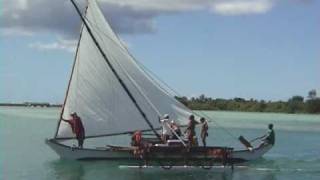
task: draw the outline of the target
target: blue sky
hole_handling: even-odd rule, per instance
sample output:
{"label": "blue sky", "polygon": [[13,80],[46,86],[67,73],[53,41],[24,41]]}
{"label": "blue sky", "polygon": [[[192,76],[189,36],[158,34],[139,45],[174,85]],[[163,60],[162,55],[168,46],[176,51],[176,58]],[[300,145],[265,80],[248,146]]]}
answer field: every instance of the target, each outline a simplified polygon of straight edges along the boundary
{"label": "blue sky", "polygon": [[[124,14],[132,18],[127,26],[122,26],[121,22],[126,23],[123,19],[111,18],[111,24],[127,44],[130,50],[135,57],[168,84],[182,95],[190,97],[202,94],[216,98],[228,98],[239,97],[272,100],[285,100],[294,95],[306,96],[309,90],[317,89],[320,94],[320,50],[320,30],[319,1],[278,1],[256,0],[257,4],[246,4],[247,0],[225,0],[217,1],[229,5],[227,11],[216,4],[212,4],[213,9],[206,9],[204,4],[194,2],[190,3],[190,7],[181,6],[179,1],[174,1],[174,8],[158,4],[154,1],[155,5],[151,7],[144,7],[136,0],[137,5],[131,2],[126,6],[131,6],[132,14],[120,8],[115,13],[120,15]],[[60,21],[51,27],[50,23],[29,21],[31,25],[26,25],[20,21],[11,24],[6,22],[1,24],[0,65],[0,78],[2,86],[0,93],[0,102],[46,101],[60,104],[63,100],[74,56],[73,49],[80,23],[79,21],[72,21],[74,25],[64,26]],[[37,4],[21,5],[23,10],[11,5],[6,9],[6,1],[1,1],[5,9],[1,15],[0,20],[11,13],[27,13],[32,14]],[[75,11],[66,4],[67,15],[77,17]],[[119,5],[112,1],[100,2],[103,7],[109,5]],[[141,23],[140,14],[147,15],[143,17],[146,22]],[[243,7],[240,2],[245,2]],[[267,2],[273,4],[262,4]]]}

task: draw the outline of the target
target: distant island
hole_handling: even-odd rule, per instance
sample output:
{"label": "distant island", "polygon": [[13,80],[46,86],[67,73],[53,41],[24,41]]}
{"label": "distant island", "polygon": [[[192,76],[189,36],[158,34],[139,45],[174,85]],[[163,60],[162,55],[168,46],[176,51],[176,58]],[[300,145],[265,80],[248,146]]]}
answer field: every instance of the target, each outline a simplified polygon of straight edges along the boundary
{"label": "distant island", "polygon": [[62,107],[62,105],[60,104],[52,104],[45,102],[26,102],[22,103],[0,103],[0,106],[8,106],[23,107]]}
{"label": "distant island", "polygon": [[206,97],[205,95],[201,95],[198,97],[187,98],[187,97],[177,97],[175,98],[192,110],[211,110],[232,111],[255,112],[266,112],[289,113],[303,113],[316,114],[320,113],[320,99],[317,95],[316,90],[312,90],[308,92],[308,97],[305,101],[304,97],[296,95],[291,98],[287,101],[273,101],[257,100],[253,99],[245,100],[247,99],[237,97],[232,99],[226,99]]}
{"label": "distant island", "polygon": [[[180,97],[176,96],[175,98],[189,108],[193,110],[201,110],[232,111],[255,112],[265,112],[288,113],[299,113],[320,114],[320,97],[317,97],[317,93],[316,90],[309,91],[307,99],[304,99],[304,97],[296,95],[291,98],[287,101],[270,101],[250,99],[249,100],[242,98],[238,97],[231,99],[227,99],[206,97],[205,95],[201,95],[198,97],[187,98],[186,96]],[[22,103],[0,103],[0,106],[31,107],[62,107],[62,104],[51,104],[47,102],[26,102]]]}

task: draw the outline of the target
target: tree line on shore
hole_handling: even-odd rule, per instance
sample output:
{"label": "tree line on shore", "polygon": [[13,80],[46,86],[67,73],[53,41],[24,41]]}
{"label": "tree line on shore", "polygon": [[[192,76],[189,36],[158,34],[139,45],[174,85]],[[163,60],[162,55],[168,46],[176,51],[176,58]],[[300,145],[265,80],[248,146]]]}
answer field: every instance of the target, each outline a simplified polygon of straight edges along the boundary
{"label": "tree line on shore", "polygon": [[286,101],[273,101],[257,100],[253,99],[245,100],[247,99],[237,97],[232,99],[228,99],[216,98],[207,97],[203,94],[198,97],[187,98],[187,97],[177,97],[175,98],[192,110],[214,110],[233,111],[256,112],[268,112],[291,113],[309,113],[313,114],[320,113],[320,99],[317,95],[316,90],[312,90],[308,92],[308,96],[306,99],[302,96],[296,95],[292,97]]}

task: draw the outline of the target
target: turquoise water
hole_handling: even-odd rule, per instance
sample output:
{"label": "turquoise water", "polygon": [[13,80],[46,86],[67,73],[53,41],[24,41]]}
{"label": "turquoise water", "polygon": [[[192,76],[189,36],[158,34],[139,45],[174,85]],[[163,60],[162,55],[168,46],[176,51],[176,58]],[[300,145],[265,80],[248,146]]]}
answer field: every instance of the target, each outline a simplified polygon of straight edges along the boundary
{"label": "turquoise water", "polygon": [[[320,179],[320,115],[297,115],[258,113],[220,112],[204,112],[213,118],[218,124],[211,122],[210,127],[208,143],[212,145],[233,145],[239,149],[243,146],[231,136],[243,135],[248,139],[252,139],[257,136],[264,134],[268,123],[274,123],[276,134],[276,144],[274,148],[261,159],[237,168],[233,172],[228,169],[210,171],[199,169],[179,169],[170,171],[159,169],[154,169],[140,170],[136,169],[120,168],[121,163],[106,161],[95,161],[85,162],[60,160],[56,154],[44,144],[44,140],[53,136],[59,114],[59,109],[51,108],[10,108],[0,107],[0,131],[1,143],[0,164],[1,168],[0,175],[0,179],[12,180],[21,179],[39,180],[48,179],[74,180],[83,179],[173,179],[177,180],[196,179],[259,179],[263,180],[278,179],[288,180],[297,179]],[[123,137],[116,140],[104,139],[102,143],[126,143],[125,139],[130,137]],[[225,127],[230,133],[226,133],[220,126]],[[89,141],[85,143],[88,146],[93,143]]]}

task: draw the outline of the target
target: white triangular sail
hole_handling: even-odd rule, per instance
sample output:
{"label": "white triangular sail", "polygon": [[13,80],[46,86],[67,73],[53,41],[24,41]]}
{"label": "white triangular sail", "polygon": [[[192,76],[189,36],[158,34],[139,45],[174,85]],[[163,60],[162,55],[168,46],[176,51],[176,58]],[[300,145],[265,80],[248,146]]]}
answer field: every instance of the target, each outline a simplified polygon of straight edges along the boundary
{"label": "white triangular sail", "polygon": [[[151,129],[150,128],[130,99],[128,95],[118,81],[108,65],[85,27],[84,26],[79,44],[72,76],[70,83],[62,116],[65,119],[69,119],[70,112],[76,112],[82,119],[86,132],[86,137],[120,133],[137,130]],[[122,44],[105,19],[95,0],[90,0],[88,6],[85,17],[86,21],[90,27],[94,36],[108,59],[115,69],[151,123],[155,128],[160,127],[158,120],[160,114],[170,114],[171,118],[177,120],[184,125],[191,111],[175,100],[174,97],[152,79],[135,61]],[[57,133],[57,138],[64,138],[73,137],[71,130],[68,124],[61,120]]]}

